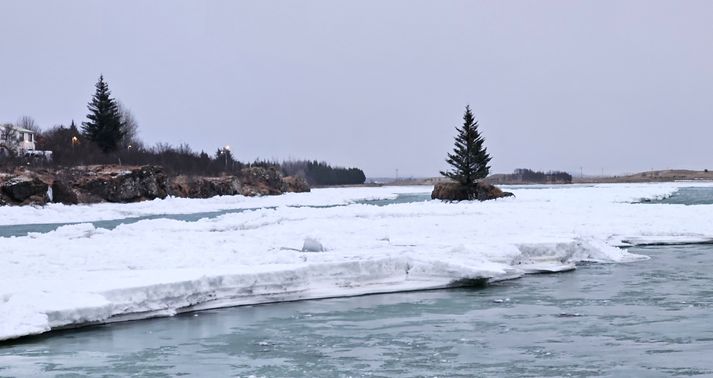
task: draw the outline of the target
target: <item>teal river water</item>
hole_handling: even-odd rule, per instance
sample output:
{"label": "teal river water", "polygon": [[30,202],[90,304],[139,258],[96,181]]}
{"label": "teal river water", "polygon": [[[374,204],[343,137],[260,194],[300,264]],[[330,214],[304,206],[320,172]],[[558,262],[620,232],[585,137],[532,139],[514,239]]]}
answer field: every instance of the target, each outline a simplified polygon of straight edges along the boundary
{"label": "teal river water", "polygon": [[[713,244],[632,248],[632,252],[650,255],[651,260],[627,264],[587,264],[570,273],[528,276],[518,280],[497,283],[481,289],[458,289],[389,294],[230,308],[172,317],[83,328],[52,333],[0,345],[0,376],[176,376],[185,375],[219,377],[238,376],[298,377],[527,376],[615,376],[628,377],[713,376]],[[706,203],[706,193],[680,201],[689,204]]]}

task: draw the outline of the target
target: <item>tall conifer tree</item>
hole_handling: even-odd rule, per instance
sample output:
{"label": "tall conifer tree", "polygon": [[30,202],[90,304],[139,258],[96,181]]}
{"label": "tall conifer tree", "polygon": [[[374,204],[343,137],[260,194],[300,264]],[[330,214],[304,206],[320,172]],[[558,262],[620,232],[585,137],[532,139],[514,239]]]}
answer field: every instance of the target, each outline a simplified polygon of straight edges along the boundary
{"label": "tall conifer tree", "polygon": [[85,137],[98,145],[102,151],[106,153],[111,152],[117,149],[124,134],[124,128],[119,110],[116,101],[112,98],[107,84],[101,75],[96,85],[96,90],[89,105],[88,103],[89,114],[87,115],[88,121],[82,123],[82,130]]}
{"label": "tall conifer tree", "polygon": [[489,163],[491,159],[484,145],[484,139],[480,134],[478,127],[478,123],[475,119],[469,106],[467,106],[463,118],[464,122],[462,127],[455,129],[459,132],[455,139],[455,146],[453,152],[448,154],[447,163],[453,168],[449,171],[442,171],[441,174],[461,184],[468,191],[469,195],[475,193],[475,182],[488,176],[490,168]]}

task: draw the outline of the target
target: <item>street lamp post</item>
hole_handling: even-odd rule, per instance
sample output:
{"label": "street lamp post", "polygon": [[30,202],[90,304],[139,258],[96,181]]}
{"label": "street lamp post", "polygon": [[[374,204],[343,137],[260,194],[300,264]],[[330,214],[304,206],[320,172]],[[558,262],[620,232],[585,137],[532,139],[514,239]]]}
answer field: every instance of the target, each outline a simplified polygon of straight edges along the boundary
{"label": "street lamp post", "polygon": [[72,149],[73,153],[75,149],[75,145],[78,144],[79,141],[77,137],[75,136],[73,136],[71,140]]}
{"label": "street lamp post", "polygon": [[225,160],[225,169],[227,170],[228,159],[228,155],[230,151],[230,147],[229,145],[225,145],[222,150]]}

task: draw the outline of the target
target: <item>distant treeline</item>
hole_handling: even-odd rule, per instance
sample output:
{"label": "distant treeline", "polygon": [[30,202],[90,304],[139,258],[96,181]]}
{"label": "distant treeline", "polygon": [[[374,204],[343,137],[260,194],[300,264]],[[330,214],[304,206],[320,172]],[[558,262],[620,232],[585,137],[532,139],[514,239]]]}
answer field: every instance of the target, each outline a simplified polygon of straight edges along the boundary
{"label": "distant treeline", "polygon": [[569,173],[560,171],[550,171],[546,172],[538,171],[534,171],[530,169],[517,169],[511,174],[494,175],[488,178],[489,181],[495,184],[519,184],[523,183],[546,184],[568,184],[572,182],[572,177]]}
{"label": "distant treeline", "polygon": [[332,167],[325,162],[311,161],[288,161],[279,164],[283,174],[290,176],[301,176],[305,178],[310,185],[315,185],[319,186],[328,185],[352,185],[363,184],[367,178],[361,169],[355,168]]}

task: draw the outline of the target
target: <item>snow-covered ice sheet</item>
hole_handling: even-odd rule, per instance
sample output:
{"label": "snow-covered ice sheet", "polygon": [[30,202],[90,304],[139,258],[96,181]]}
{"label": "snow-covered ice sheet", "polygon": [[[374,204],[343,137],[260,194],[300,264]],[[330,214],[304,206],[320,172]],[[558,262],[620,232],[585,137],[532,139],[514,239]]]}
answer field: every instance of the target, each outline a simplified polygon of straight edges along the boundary
{"label": "snow-covered ice sheet", "polygon": [[[63,211],[78,219],[96,219],[118,211],[169,211],[185,213],[238,206],[258,209],[190,222],[166,219],[145,220],[108,230],[85,224],[68,225],[47,233],[0,239],[0,339],[13,338],[68,326],[170,315],[186,311],[233,305],[435,288],[519,277],[528,273],[570,270],[580,261],[629,262],[645,258],[616,247],[630,243],[710,240],[713,236],[713,205],[689,206],[630,203],[640,199],[666,196],[689,183],[565,186],[550,188],[511,188],[517,197],[485,202],[446,203],[438,201],[377,206],[352,203],[360,199],[392,198],[399,193],[428,192],[429,187],[355,188],[317,190],[312,193],[260,198],[224,197],[208,200],[165,200],[145,204],[84,206],[79,214],[74,207],[48,207],[13,213],[27,224],[44,215],[59,217]],[[303,248],[307,244],[317,243],[323,248]],[[338,207],[294,207],[330,205],[344,204]]]}
{"label": "snow-covered ice sheet", "polygon": [[218,196],[206,199],[192,199],[172,197],[128,204],[106,203],[90,205],[75,205],[51,204],[42,207],[24,206],[0,207],[0,225],[68,223],[90,222],[140,217],[153,215],[186,214],[283,206],[328,206],[343,205],[361,201],[388,199],[396,198],[397,194],[421,193],[430,190],[423,186],[406,186],[402,187],[381,187],[365,188],[361,187],[341,188],[328,188],[314,189],[308,193],[288,193],[278,196],[253,197],[237,196]]}

